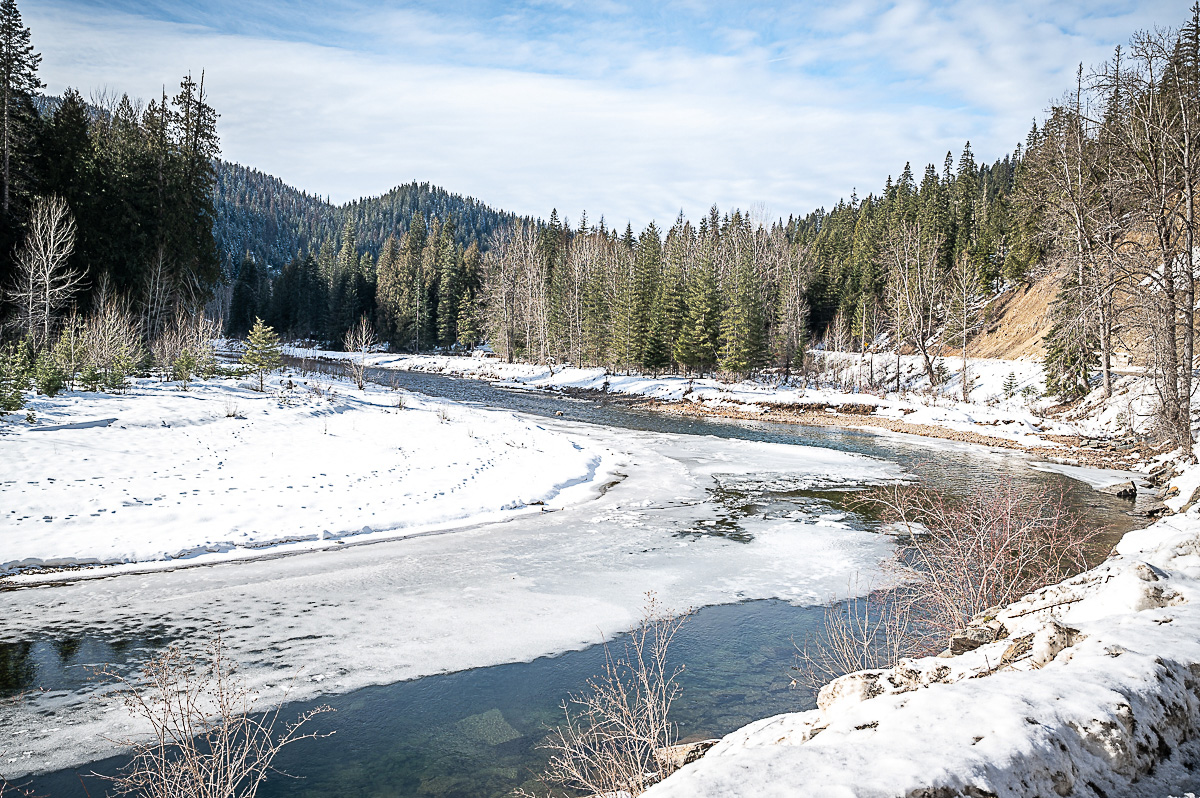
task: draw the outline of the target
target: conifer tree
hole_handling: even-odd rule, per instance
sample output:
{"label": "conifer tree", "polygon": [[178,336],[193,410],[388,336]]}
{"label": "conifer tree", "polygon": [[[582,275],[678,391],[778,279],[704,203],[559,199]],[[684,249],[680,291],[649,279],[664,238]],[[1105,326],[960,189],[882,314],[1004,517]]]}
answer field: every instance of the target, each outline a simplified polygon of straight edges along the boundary
{"label": "conifer tree", "polygon": [[752,265],[746,258],[736,269],[734,293],[724,313],[721,326],[722,342],[720,360],[721,370],[747,378],[762,364],[765,347],[763,315]]}
{"label": "conifer tree", "polygon": [[15,179],[21,171],[21,165],[17,161],[29,141],[33,121],[30,100],[43,86],[36,73],[42,57],[33,50],[30,30],[24,25],[15,0],[0,0],[0,116],[0,199],[0,208],[7,217],[10,211]]}
{"label": "conifer tree", "polygon": [[249,366],[259,377],[259,392],[264,391],[264,379],[266,374],[280,367],[282,363],[282,348],[277,335],[272,327],[265,325],[260,318],[256,318],[247,340],[247,345],[241,359],[242,364]]}
{"label": "conifer tree", "polygon": [[687,311],[676,345],[674,354],[675,360],[687,369],[696,371],[702,375],[716,365],[720,334],[721,312],[720,299],[711,260],[711,253],[701,255],[701,260],[689,275],[686,305]]}

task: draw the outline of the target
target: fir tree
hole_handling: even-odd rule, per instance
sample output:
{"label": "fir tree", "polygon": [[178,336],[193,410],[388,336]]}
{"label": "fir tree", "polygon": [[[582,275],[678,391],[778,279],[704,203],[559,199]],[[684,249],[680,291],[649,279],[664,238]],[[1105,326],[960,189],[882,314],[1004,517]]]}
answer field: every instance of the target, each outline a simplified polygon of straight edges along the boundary
{"label": "fir tree", "polygon": [[258,374],[260,392],[264,391],[264,379],[266,374],[280,367],[282,363],[282,348],[277,335],[272,327],[265,325],[260,318],[256,318],[253,326],[249,333],[246,348],[240,361]]}

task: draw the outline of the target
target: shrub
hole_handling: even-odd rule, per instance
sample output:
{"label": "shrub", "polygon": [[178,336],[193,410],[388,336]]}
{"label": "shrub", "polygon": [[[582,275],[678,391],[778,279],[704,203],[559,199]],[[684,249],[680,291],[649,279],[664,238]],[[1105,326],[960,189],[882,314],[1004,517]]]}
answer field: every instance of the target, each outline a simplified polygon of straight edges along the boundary
{"label": "shrub", "polygon": [[827,608],[823,633],[807,638],[800,648],[798,669],[809,686],[814,688],[851,671],[895,666],[901,657],[933,655],[946,648],[952,635],[983,611],[1012,603],[1030,592],[1073,576],[1087,567],[1087,557],[1099,532],[1084,526],[1065,504],[1062,495],[1047,489],[1034,489],[1008,478],[976,491],[962,501],[953,501],[941,492],[910,486],[894,486],[873,491],[862,500],[865,506],[882,510],[883,519],[905,530],[908,540],[885,567],[886,580],[899,586],[889,590],[849,591],[848,598],[833,600]]}
{"label": "shrub", "polygon": [[30,378],[26,359],[19,347],[9,347],[5,349],[0,349],[0,413],[19,411],[24,407],[24,392],[28,387]]}
{"label": "shrub", "polygon": [[301,714],[295,722],[276,728],[282,704],[262,714],[253,714],[258,695],[235,674],[235,667],[226,654],[219,636],[200,657],[190,657],[177,645],[153,657],[145,666],[140,680],[135,682],[109,669],[100,673],[116,679],[121,688],[114,694],[131,714],[150,725],[153,734],[148,738],[122,741],[134,754],[120,776],[112,777],[117,794],[133,794],[157,798],[193,798],[197,796],[232,796],[252,798],[269,772],[277,772],[271,765],[281,749],[298,740],[327,736],[301,730],[314,716],[334,710],[325,705]]}
{"label": "shrub", "polygon": [[688,615],[673,616],[663,611],[650,593],[639,625],[631,631],[623,656],[615,657],[607,651],[603,674],[588,681],[588,690],[564,703],[565,724],[555,729],[541,747],[551,752],[550,760],[541,778],[548,791],[563,788],[598,795],[640,794],[681,766],[668,749],[677,744],[677,728],[669,718],[671,706],[681,692],[676,680],[683,667],[673,668],[667,662],[668,647]]}

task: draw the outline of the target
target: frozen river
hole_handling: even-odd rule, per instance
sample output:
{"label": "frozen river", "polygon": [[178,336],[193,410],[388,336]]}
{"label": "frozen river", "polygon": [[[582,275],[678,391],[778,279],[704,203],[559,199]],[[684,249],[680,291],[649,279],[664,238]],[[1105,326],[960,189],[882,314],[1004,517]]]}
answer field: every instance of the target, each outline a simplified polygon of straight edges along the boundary
{"label": "frozen river", "polygon": [[559,701],[598,669],[598,646],[632,624],[649,589],[668,607],[708,607],[690,621],[677,655],[689,668],[680,718],[683,733],[723,734],[757,715],[805,707],[812,698],[789,687],[792,641],[820,621],[819,607],[856,577],[869,582],[892,544],[843,502],[857,488],[911,475],[953,491],[968,491],[1005,472],[1034,485],[1061,485],[1078,508],[1115,535],[1139,524],[1124,513],[1131,507],[1057,475],[1035,472],[1017,455],[862,433],[778,425],[683,419],[630,409],[622,403],[571,399],[428,375],[395,374],[403,388],[541,417],[540,424],[620,454],[621,475],[593,500],[563,510],[410,539],[254,561],[0,592],[0,687],[14,699],[0,710],[0,771],[6,776],[69,769],[38,780],[39,793],[83,795],[73,769],[112,753],[103,736],[119,733],[124,718],[97,695],[89,667],[106,662],[128,668],[169,640],[198,640],[220,628],[232,655],[269,701],[286,688],[298,703],[333,694],[339,713],[321,718],[340,735],[307,746],[284,767],[306,781],[267,784],[267,794],[502,795],[527,779],[538,758],[534,748]]}

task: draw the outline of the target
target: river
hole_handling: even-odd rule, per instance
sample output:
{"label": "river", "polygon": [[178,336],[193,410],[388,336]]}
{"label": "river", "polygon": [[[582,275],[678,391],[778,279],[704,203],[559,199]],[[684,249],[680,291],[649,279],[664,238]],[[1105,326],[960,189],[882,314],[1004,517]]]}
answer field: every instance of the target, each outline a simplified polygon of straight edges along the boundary
{"label": "river", "polygon": [[[502,796],[530,780],[544,761],[537,744],[561,715],[560,703],[600,670],[605,650],[594,641],[612,636],[614,618],[599,604],[594,632],[563,645],[555,638],[544,645],[564,652],[517,662],[499,640],[488,667],[455,667],[478,659],[478,643],[437,669],[451,672],[370,684],[387,671],[388,618],[398,592],[412,592],[404,613],[476,612],[481,626],[500,622],[488,596],[461,604],[385,569],[381,559],[441,556],[435,540],[425,539],[352,548],[335,556],[309,555],[0,593],[10,610],[0,624],[0,695],[37,704],[30,713],[9,715],[19,736],[42,717],[65,746],[77,745],[105,712],[84,700],[95,694],[91,668],[107,663],[130,670],[148,654],[216,619],[226,628],[233,650],[267,673],[285,661],[318,663],[302,677],[304,699],[285,707],[284,718],[326,701],[338,711],[318,717],[317,728],[337,734],[287,749],[277,765],[296,779],[272,777],[262,786],[261,796]],[[859,536],[845,538],[871,557],[890,545],[873,532],[876,523],[846,505],[852,486],[808,488],[769,480],[740,479],[719,483],[708,494],[703,527],[676,508],[643,515],[638,550],[627,554],[667,580],[723,578],[722,563],[741,574],[746,600],[703,606],[686,622],[672,655],[684,669],[676,718],[683,736],[720,736],[757,717],[812,707],[814,697],[791,681],[797,642],[820,629],[823,613],[815,596],[829,596],[830,582],[815,579],[787,601],[759,596],[780,593],[767,563],[738,564],[738,550],[751,551],[765,523],[816,517]],[[697,446],[729,439],[804,445],[860,454],[897,464],[926,483],[962,495],[1005,475],[1035,488],[1060,487],[1073,507],[1112,540],[1145,522],[1128,514],[1133,506],[1058,475],[1029,469],[1029,458],[1011,452],[840,429],[680,417],[636,409],[618,399],[566,397],[435,375],[376,371],[372,378],[420,393],[547,418],[547,423],[596,425],[607,434],[637,433],[652,441],[657,433],[696,436]],[[35,793],[52,797],[103,794],[106,784],[84,773],[113,771],[121,760],[107,758],[32,777]],[[717,537],[727,546],[715,563],[676,573],[649,551]],[[493,570],[535,557],[572,557],[537,536]],[[470,624],[442,639],[444,648],[489,639]],[[550,623],[589,607],[534,607]],[[467,595],[484,567],[473,561],[454,595]],[[788,573],[819,572],[826,566],[816,555],[811,562],[790,564]],[[397,649],[439,645],[437,641],[410,639],[396,629]],[[494,531],[470,531],[483,549]],[[579,572],[563,565],[563,580],[579,581]],[[349,663],[341,670],[330,664],[341,656]],[[361,625],[363,616],[379,618],[379,624]],[[552,561],[539,577],[551,580]],[[608,643],[619,651],[622,637]]]}

